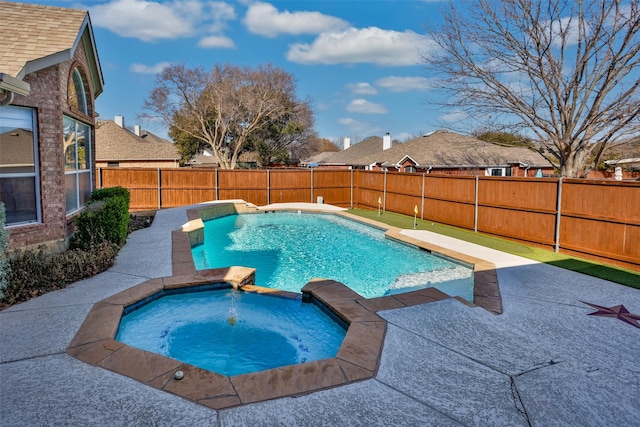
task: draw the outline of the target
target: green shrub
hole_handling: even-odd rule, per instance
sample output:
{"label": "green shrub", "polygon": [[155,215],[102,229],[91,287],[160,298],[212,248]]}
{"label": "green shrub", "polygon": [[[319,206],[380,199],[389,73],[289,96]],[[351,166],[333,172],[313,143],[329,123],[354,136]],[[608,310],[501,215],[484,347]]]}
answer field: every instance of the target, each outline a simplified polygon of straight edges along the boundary
{"label": "green shrub", "polygon": [[130,193],[127,189],[120,187],[113,187],[94,191],[86,208],[75,220],[76,230],[72,244],[74,248],[88,249],[104,241],[111,242],[119,246],[124,244],[128,234]]}
{"label": "green shrub", "polygon": [[120,197],[126,200],[127,208],[130,203],[130,193],[128,189],[121,187],[110,187],[108,188],[98,189],[93,191],[90,198],[91,201],[96,201],[103,200],[109,198],[116,197]]}
{"label": "green shrub", "polygon": [[[19,303],[57,289],[61,289],[74,282],[94,276],[106,270],[114,264],[117,253],[125,242],[128,234],[130,192],[122,187],[113,187],[94,191],[86,208],[76,219],[76,231],[72,244],[73,249],[60,253],[49,253],[42,249],[20,251],[9,253],[5,251],[6,239],[4,227],[0,228],[0,247],[3,251],[0,255],[0,284],[5,283],[4,295],[0,295],[0,307]],[[0,205],[0,220],[4,223],[4,208]],[[7,267],[1,267],[3,259]],[[1,246],[3,239],[5,240],[5,246]]]}
{"label": "green shrub", "polygon": [[8,263],[7,254],[6,250],[8,246],[8,234],[5,228],[6,220],[6,214],[5,207],[4,203],[0,201],[0,301],[4,296],[4,290],[7,286],[8,282],[7,276],[8,276],[10,267]]}
{"label": "green shrub", "polygon": [[114,264],[120,246],[110,242],[103,242],[95,245],[87,250],[77,249],[70,250],[63,253],[48,253],[43,250],[30,250],[13,253],[8,256],[8,261],[10,268],[7,275],[8,283],[4,293],[4,298],[0,298],[1,302],[6,305],[15,304],[57,289],[61,289],[72,283],[98,274],[106,270]]}

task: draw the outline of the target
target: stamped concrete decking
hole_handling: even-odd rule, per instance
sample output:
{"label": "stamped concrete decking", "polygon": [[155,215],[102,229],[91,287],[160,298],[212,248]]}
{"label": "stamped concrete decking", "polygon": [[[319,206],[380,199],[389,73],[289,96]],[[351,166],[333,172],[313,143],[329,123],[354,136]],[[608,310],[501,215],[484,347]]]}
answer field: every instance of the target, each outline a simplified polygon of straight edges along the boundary
{"label": "stamped concrete decking", "polygon": [[172,425],[201,425],[224,426],[249,425],[466,425],[470,426],[505,425],[573,425],[577,426],[638,425],[640,420],[640,363],[640,329],[613,317],[588,316],[596,310],[581,301],[608,307],[623,304],[632,313],[640,313],[640,291],[424,231],[406,230],[398,231],[405,236],[496,264],[504,313],[497,316],[479,307],[470,307],[453,298],[377,312],[388,323],[379,366],[374,378],[306,394],[217,410],[72,357],[66,351],[95,304],[142,283],[176,275],[181,266],[172,266],[172,232],[187,222],[186,208],[159,211],[151,227],[131,234],[115,265],[103,274],[0,312],[0,424],[9,426],[58,425]]}

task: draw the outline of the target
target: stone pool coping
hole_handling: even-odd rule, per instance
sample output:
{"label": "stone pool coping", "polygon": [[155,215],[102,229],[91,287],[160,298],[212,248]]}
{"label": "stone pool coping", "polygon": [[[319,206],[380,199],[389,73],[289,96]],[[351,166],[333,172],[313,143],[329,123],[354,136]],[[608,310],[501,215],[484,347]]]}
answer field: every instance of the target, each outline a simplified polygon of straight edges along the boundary
{"label": "stone pool coping", "polygon": [[[447,299],[451,297],[434,288],[370,299],[366,299],[339,282],[325,279],[314,279],[302,288],[302,299],[316,299],[348,325],[348,330],[336,357],[252,373],[228,377],[163,356],[129,346],[115,340],[121,316],[126,307],[165,290],[213,284],[227,285],[244,291],[292,297],[291,293],[254,286],[255,269],[239,266],[197,271],[191,253],[191,246],[202,238],[202,220],[237,213],[258,212],[255,206],[241,202],[215,204],[208,207],[186,211],[190,221],[180,229],[172,231],[172,276],[149,280],[97,303],[92,308],[67,350],[68,354],[87,363],[113,371],[151,386],[180,396],[217,410],[245,404],[308,393],[373,378],[377,372],[387,326],[386,320],[377,315],[377,311],[411,306]],[[400,234],[400,229],[342,212],[336,214],[386,230],[386,236],[474,266],[474,296],[476,304],[494,313],[502,313],[502,308],[495,266],[491,263],[438,247]],[[179,370],[185,374],[181,380],[176,380],[173,375]],[[456,298],[467,305],[475,305],[463,299]]]}

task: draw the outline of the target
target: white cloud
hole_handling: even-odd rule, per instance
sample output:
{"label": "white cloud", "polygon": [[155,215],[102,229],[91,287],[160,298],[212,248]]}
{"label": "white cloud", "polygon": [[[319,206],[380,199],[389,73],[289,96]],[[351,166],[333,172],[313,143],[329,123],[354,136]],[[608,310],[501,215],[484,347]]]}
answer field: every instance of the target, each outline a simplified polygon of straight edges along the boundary
{"label": "white cloud", "polygon": [[346,85],[347,87],[352,93],[362,95],[374,95],[378,93],[377,89],[372,86],[366,82],[360,82],[358,83],[351,83]]}
{"label": "white cloud", "polygon": [[244,18],[243,23],[250,32],[268,37],[275,37],[281,34],[318,34],[329,31],[339,30],[348,27],[348,22],[341,19],[316,12],[303,11],[297,12],[291,12],[287,11],[279,12],[277,8],[270,4],[260,2],[250,5]]}
{"label": "white cloud", "polygon": [[156,74],[160,72],[165,68],[171,64],[168,62],[162,62],[157,64],[149,66],[139,63],[133,63],[130,67],[130,71],[141,74]]}
{"label": "white cloud", "polygon": [[340,118],[337,123],[347,127],[351,131],[355,132],[366,131],[370,131],[372,127],[369,123],[364,122],[360,121],[350,118]]}
{"label": "white cloud", "polygon": [[[223,31],[227,26],[227,22],[236,19],[235,11],[232,5],[222,2],[211,2],[205,3],[210,9],[208,30],[213,33],[218,33]],[[198,0],[191,0],[196,1]]]}
{"label": "white cloud", "polygon": [[198,42],[198,46],[204,48],[236,48],[235,43],[229,38],[225,36],[219,35],[210,36],[204,37]]}
{"label": "white cloud", "polygon": [[429,79],[422,77],[404,77],[391,76],[379,79],[375,83],[378,87],[384,88],[392,92],[398,92],[421,91],[429,89],[432,85]]}
{"label": "white cloud", "polygon": [[222,2],[207,2],[203,0],[176,0],[165,2],[142,0],[114,0],[107,3],[86,7],[90,12],[93,26],[106,28],[122,37],[136,38],[146,42],[164,39],[174,39],[182,37],[190,37],[204,33],[213,34],[221,32],[226,26],[227,21],[235,19],[235,12],[232,6]]}
{"label": "white cloud", "polygon": [[440,116],[440,119],[445,122],[449,123],[453,122],[457,122],[465,120],[468,116],[469,115],[465,112],[460,110],[455,110],[449,113],[446,113]]}
{"label": "white cloud", "polygon": [[370,102],[364,99],[353,99],[350,103],[346,108],[347,111],[366,114],[386,114],[388,111],[383,105]]}
{"label": "white cloud", "polygon": [[371,63],[386,66],[399,66],[416,65],[421,62],[419,50],[429,44],[427,38],[411,31],[400,32],[382,29],[375,27],[360,29],[351,28],[344,31],[323,33],[316,38],[312,44],[302,43],[292,44],[287,54],[287,59],[293,62],[306,64]]}

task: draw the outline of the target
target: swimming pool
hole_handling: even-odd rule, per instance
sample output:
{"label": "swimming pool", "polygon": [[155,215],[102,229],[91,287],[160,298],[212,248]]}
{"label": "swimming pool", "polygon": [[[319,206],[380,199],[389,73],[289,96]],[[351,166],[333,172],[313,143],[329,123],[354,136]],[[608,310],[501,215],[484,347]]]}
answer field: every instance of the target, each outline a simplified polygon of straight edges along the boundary
{"label": "swimming pool", "polygon": [[268,295],[261,295],[229,289],[220,289],[167,295],[138,307],[122,317],[116,338],[120,342],[190,364],[223,375],[231,376],[335,357],[346,333],[345,326],[330,317],[316,304],[302,302],[300,298],[285,298]]}
{"label": "swimming pool", "polygon": [[473,273],[471,268],[416,248],[385,238],[383,231],[336,215],[287,212],[229,215],[204,222],[204,243],[191,248],[196,269],[200,270],[238,265],[256,268],[256,285],[297,292],[312,278],[327,278],[341,282],[366,298],[372,298],[429,287],[435,287],[451,296],[460,296],[473,302]]}

